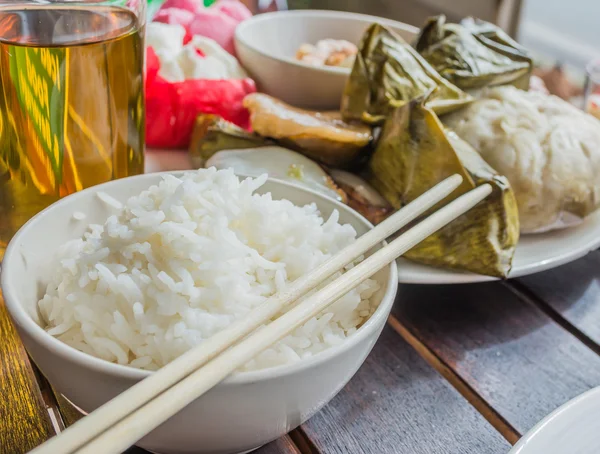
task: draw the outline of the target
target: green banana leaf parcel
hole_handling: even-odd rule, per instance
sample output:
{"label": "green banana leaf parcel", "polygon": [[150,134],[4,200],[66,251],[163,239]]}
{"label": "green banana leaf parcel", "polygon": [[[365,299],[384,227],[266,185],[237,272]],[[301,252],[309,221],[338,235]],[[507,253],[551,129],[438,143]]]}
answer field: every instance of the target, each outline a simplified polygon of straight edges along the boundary
{"label": "green banana leaf parcel", "polygon": [[350,76],[347,80],[341,103],[341,110],[345,121],[356,120],[372,124],[382,124],[388,112],[420,96],[430,93],[426,104],[439,114],[447,113],[463,106],[472,101],[471,97],[445,79],[408,44],[399,35],[374,22],[363,35]]}
{"label": "green banana leaf parcel", "polygon": [[440,204],[445,204],[481,184],[488,183],[493,187],[493,192],[488,198],[405,254],[406,258],[429,265],[455,269],[504,278],[508,276],[519,235],[519,221],[515,196],[506,178],[496,173],[471,146],[458,137],[454,132],[446,130],[431,108],[426,105],[422,98],[395,109],[385,122],[376,148],[369,164],[370,183],[397,209],[412,201],[425,191],[453,174],[460,174],[463,178],[463,184]]}
{"label": "green banana leaf parcel", "polygon": [[527,91],[533,66],[532,60],[528,57],[523,49],[499,28],[486,22],[470,20],[462,24],[446,23],[444,15],[429,18],[422,29],[416,45],[417,52],[446,79],[463,90],[477,89],[490,86],[511,84]]}
{"label": "green banana leaf parcel", "polygon": [[225,120],[219,116],[211,114],[200,114],[196,120],[189,148],[190,158],[195,168],[203,167],[205,162],[216,153],[223,150],[254,148],[274,144],[271,140],[262,137],[254,133],[249,132],[238,126]]}

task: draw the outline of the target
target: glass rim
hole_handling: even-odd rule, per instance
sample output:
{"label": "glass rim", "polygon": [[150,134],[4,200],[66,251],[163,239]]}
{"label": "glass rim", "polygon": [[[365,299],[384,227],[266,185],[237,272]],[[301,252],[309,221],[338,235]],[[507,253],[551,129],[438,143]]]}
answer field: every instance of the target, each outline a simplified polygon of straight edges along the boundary
{"label": "glass rim", "polygon": [[[147,17],[149,4],[153,0],[0,0],[0,11],[11,11],[18,7],[27,8],[52,7],[50,8],[73,7],[85,8],[87,6],[97,5],[102,6],[118,6],[126,9],[134,13],[137,19],[137,23],[138,27],[144,27],[148,21]],[[4,40],[0,36],[0,41]]]}

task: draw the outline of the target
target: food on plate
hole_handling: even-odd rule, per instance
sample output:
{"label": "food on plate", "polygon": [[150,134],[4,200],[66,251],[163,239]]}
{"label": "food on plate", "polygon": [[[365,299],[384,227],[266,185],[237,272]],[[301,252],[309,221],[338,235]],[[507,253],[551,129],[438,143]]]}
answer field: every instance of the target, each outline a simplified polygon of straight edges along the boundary
{"label": "food on plate", "polygon": [[147,25],[147,46],[151,47],[159,60],[160,66],[158,74],[168,82],[181,82],[188,79],[245,79],[249,76],[239,63],[236,58],[227,52],[214,40],[201,36],[194,36],[184,45],[185,30],[181,26],[164,24],[155,22]]}
{"label": "food on plate", "polygon": [[161,57],[161,59],[166,60],[176,59],[183,50],[185,41],[185,30],[182,26],[165,24],[157,22],[152,22],[147,25],[146,32],[146,47],[152,47],[156,55]]}
{"label": "food on plate", "polygon": [[416,51],[413,47],[396,34],[379,24],[372,24],[363,35],[351,74],[346,84],[341,103],[341,109],[344,120],[359,120],[372,124],[382,123],[389,112],[395,107],[403,105],[420,96],[429,94],[427,103],[436,113],[445,113],[463,106],[473,100],[470,96],[439,75]]}
{"label": "food on plate", "polygon": [[476,151],[454,133],[445,131],[444,127],[431,108],[427,107],[423,99],[418,99],[398,108],[387,118],[369,165],[371,182],[375,188],[397,209],[410,202],[437,183],[454,174],[461,174],[464,183],[442,203],[447,202],[484,183],[492,184],[493,192],[487,199],[406,253],[405,257],[428,265],[465,270],[497,277],[506,277],[510,271],[512,259],[519,236],[519,220],[515,198],[508,181],[483,161]]}
{"label": "food on plate", "polygon": [[[497,85],[511,84],[527,90],[532,69],[532,61],[520,46],[495,26],[484,22],[466,21],[467,25],[451,23],[447,23],[444,14],[436,17],[429,18],[422,29],[416,44],[416,49],[425,60],[432,65],[439,74],[463,90],[473,89]],[[500,42],[495,40],[502,38]]]}
{"label": "food on plate", "polygon": [[487,162],[510,181],[518,202],[521,231],[525,233],[540,232],[571,225],[597,209],[600,203],[600,121],[557,97],[534,92],[528,92],[506,86],[485,90],[480,99],[464,110],[444,117],[443,121],[474,147]]}
{"label": "food on plate", "polygon": [[257,177],[267,173],[270,177],[300,185],[329,197],[345,203],[347,199],[346,195],[319,164],[299,153],[277,146],[267,146],[258,148],[225,150],[217,152],[204,164],[205,168],[214,167],[218,169],[232,168],[236,174],[240,175]]}
{"label": "food on plate", "polygon": [[[446,177],[458,173],[465,179],[450,200],[486,182],[493,186],[492,195],[469,212],[404,255],[419,263],[504,278],[508,276],[519,234],[541,232],[578,223],[600,206],[600,122],[548,93],[541,78],[532,75],[532,62],[523,48],[495,25],[468,17],[459,24],[447,24],[443,15],[427,20],[414,49],[393,32],[378,24],[372,24],[363,35],[342,99],[340,112],[317,112],[298,109],[259,92],[246,95],[242,104],[249,112],[249,131],[234,125],[217,115],[201,115],[197,122],[190,152],[195,166],[233,167],[240,173],[258,174],[264,171],[279,179],[293,180],[345,203],[376,224]],[[334,43],[326,40],[299,52],[308,60],[318,57],[324,65]]]}
{"label": "food on plate", "polygon": [[[491,23],[472,17],[466,17],[461,21],[461,25],[473,33],[478,39],[489,47],[497,50],[500,52],[506,52],[510,54],[519,54],[526,57],[529,53],[526,49],[513,39],[503,30],[499,27]],[[496,43],[496,47],[492,46]]]}
{"label": "food on plate", "polygon": [[192,163],[196,168],[204,167],[207,160],[217,152],[222,150],[245,149],[265,146],[268,145],[274,145],[274,142],[239,127],[234,124],[227,121],[217,115],[209,114],[201,114],[196,119],[190,144],[189,152]]}
{"label": "food on plate", "polygon": [[338,169],[329,169],[329,172],[335,183],[346,195],[348,205],[362,215],[372,223],[377,224],[382,221],[395,210],[386,199],[381,196],[368,182],[359,176],[353,173]]}
{"label": "food on plate", "polygon": [[557,96],[566,101],[568,101],[576,97],[583,95],[583,87],[579,84],[573,82],[561,64],[557,64],[551,68],[537,68],[534,72],[543,82],[550,94]]}
{"label": "food on plate", "polygon": [[550,94],[549,91],[544,82],[543,79],[536,75],[532,74],[531,79],[530,77],[529,91],[538,92],[542,93],[546,95]]}
{"label": "food on plate", "polygon": [[[101,225],[91,225],[83,238],[67,243],[44,295],[38,305],[48,333],[76,349],[111,362],[149,370],[156,370],[258,307],[269,297],[355,241],[356,232],[352,226],[339,223],[337,211],[325,220],[314,204],[299,207],[286,200],[273,200],[270,194],[256,193],[267,177],[240,181],[231,170],[218,171],[213,168],[186,173],[179,177],[168,175],[158,184],[130,199]],[[374,313],[377,304],[371,300],[380,284],[369,278],[311,320],[243,366],[242,370],[253,370],[297,362],[344,342]]]}
{"label": "food on plate", "polygon": [[253,16],[251,11],[248,8],[242,1],[238,0],[219,0],[210,5],[207,9],[211,11],[217,11],[227,15],[232,18],[236,20],[240,23],[245,20],[249,19]]}
{"label": "food on plate", "polygon": [[242,175],[258,175],[265,173],[272,177],[300,184],[349,205],[374,224],[380,222],[393,211],[392,206],[371,186],[363,179],[357,175],[335,168],[325,168],[300,153],[276,145],[276,143],[257,134],[246,131],[214,115],[199,115],[189,149],[192,165],[197,168],[204,167],[215,167],[220,169],[230,167]]}
{"label": "food on plate", "polygon": [[149,23],[147,33],[148,46],[147,51],[146,101],[146,143],[152,147],[175,148],[188,147],[197,115],[201,113],[216,114],[244,128],[249,127],[249,115],[243,104],[243,100],[246,95],[257,91],[254,81],[248,77],[235,58],[225,51],[214,41],[208,38],[195,36],[187,44],[183,43],[185,31],[181,26],[158,23]]}
{"label": "food on plate", "polygon": [[600,93],[593,93],[589,95],[589,97],[586,108],[588,113],[600,120]]}
{"label": "food on plate", "polygon": [[176,9],[185,10],[191,12],[205,8],[204,0],[165,0],[162,5],[161,9],[175,8]]}
{"label": "food on plate", "polygon": [[252,16],[252,14],[244,4],[237,0],[220,0],[209,7],[205,7],[202,1],[190,0],[167,0],[154,17],[154,21],[175,25],[184,26],[188,39],[194,36],[203,36],[215,40],[223,49],[235,56],[234,39],[235,30],[238,24]]}
{"label": "food on plate", "polygon": [[171,7],[172,8],[166,8],[162,7],[156,14],[153,19],[154,23],[163,23],[171,25],[178,25],[183,27],[186,32],[186,41],[188,37],[187,30],[193,21],[195,17],[194,13],[190,11],[183,9]]}
{"label": "food on plate", "polygon": [[258,134],[264,137],[275,139],[284,147],[296,150],[321,163],[338,167],[345,166],[358,159],[372,140],[372,131],[369,126],[358,123],[351,123],[343,121],[339,112],[318,112],[305,110],[293,107],[265,94],[257,93],[246,96],[243,103],[249,111],[252,129]]}
{"label": "food on plate", "polygon": [[306,43],[301,45],[296,52],[296,59],[305,63],[316,66],[331,66],[351,68],[358,50],[357,45],[345,40],[325,39],[319,41],[314,45]]}

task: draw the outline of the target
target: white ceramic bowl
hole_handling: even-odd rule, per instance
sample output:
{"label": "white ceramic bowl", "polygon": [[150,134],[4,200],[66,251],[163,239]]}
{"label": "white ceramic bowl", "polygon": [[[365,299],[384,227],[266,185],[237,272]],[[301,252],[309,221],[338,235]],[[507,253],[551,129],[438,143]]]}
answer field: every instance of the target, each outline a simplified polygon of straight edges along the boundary
{"label": "white ceramic bowl", "polygon": [[406,40],[410,42],[417,36],[418,28],[399,22],[374,16],[346,12],[330,11],[296,10],[258,15],[238,25],[235,35],[236,52],[242,64],[258,84],[259,90],[293,105],[318,110],[337,110],[340,106],[340,101],[347,78],[350,72],[349,68],[326,67],[315,67],[296,60],[295,55],[299,46],[304,43],[314,44],[323,39],[342,39],[358,44],[364,32],[372,23],[377,22],[397,32]]}
{"label": "white ceramic bowl", "polygon": [[[374,315],[347,341],[310,359],[290,365],[233,375],[159,427],[139,442],[139,446],[163,454],[197,453],[202,454],[236,453],[251,450],[279,437],[301,424],[327,403],[350,379],[361,365],[373,346],[386,322],[397,290],[397,265],[393,263],[375,275],[382,288],[375,297],[381,302]],[[15,236],[7,249],[2,266],[2,288],[7,308],[30,355],[53,386],[80,409],[89,413],[151,373],[111,363],[80,352],[59,341],[45,332],[37,310],[37,302],[43,294],[48,277],[52,271],[55,253],[60,245],[83,234],[88,223],[102,223],[112,212],[95,194],[101,190],[122,202],[161,180],[160,174],[147,174],[119,180],[93,187],[62,199],[30,220]],[[315,203],[326,217],[336,208],[340,213],[340,222],[352,224],[360,235],[371,227],[367,221],[348,207],[311,191],[286,183],[270,180],[260,189],[264,192],[271,192],[274,198],[286,198],[297,204]],[[74,220],[72,214],[77,211],[87,216],[83,222]]]}

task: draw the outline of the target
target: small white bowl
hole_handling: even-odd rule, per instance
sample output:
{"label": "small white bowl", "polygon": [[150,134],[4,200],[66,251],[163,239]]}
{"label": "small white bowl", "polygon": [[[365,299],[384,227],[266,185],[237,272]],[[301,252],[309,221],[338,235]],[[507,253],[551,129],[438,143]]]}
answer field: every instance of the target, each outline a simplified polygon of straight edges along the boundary
{"label": "small white bowl", "polygon": [[[247,452],[280,437],[308,419],[334,397],[357,371],[372,348],[385,324],[397,290],[397,270],[395,262],[375,274],[382,289],[374,296],[379,302],[379,308],[360,329],[343,343],[311,358],[289,365],[234,375],[214,388],[156,429],[137,444],[142,447],[161,454],[223,454]],[[45,285],[54,265],[54,257],[59,246],[72,239],[81,237],[89,223],[102,223],[113,211],[96,196],[100,190],[122,202],[161,180],[161,174],[147,174],[114,181],[87,189],[62,199],[34,217],[17,233],[7,248],[3,261],[1,281],[6,306],[30,355],[52,385],[70,401],[85,412],[90,412],[152,373],[104,361],[79,351],[46,334],[36,304],[45,292]],[[261,192],[271,192],[275,199],[286,198],[298,205],[314,202],[326,217],[336,208],[340,213],[340,222],[352,224],[360,235],[372,227],[364,218],[346,206],[312,191],[284,182],[270,180],[261,188]],[[72,217],[75,212],[84,213],[85,219],[79,222]]]}
{"label": "small white bowl", "polygon": [[341,98],[350,69],[326,66],[317,67],[306,64],[295,59],[296,50],[304,43],[314,44],[323,39],[343,39],[358,45],[365,30],[373,23],[377,22],[397,32],[401,37],[410,42],[417,36],[419,29],[404,23],[374,16],[353,13],[333,11],[297,10],[258,15],[240,24],[236,29],[235,38],[236,51],[241,63],[257,83],[259,90],[295,106],[318,110],[339,110]]}

